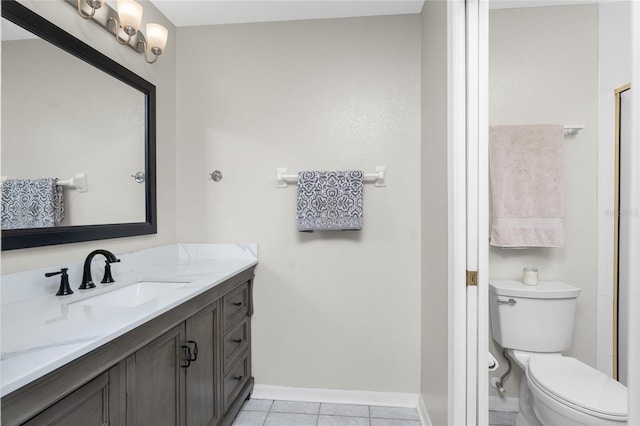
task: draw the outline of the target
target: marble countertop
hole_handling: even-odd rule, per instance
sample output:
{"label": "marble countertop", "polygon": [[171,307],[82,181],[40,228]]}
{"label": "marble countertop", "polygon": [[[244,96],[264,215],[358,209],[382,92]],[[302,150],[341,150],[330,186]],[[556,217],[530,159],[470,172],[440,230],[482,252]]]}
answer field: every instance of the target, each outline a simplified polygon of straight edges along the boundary
{"label": "marble countertop", "polygon": [[[92,274],[97,287],[89,290],[77,290],[83,267],[81,262],[12,274],[2,275],[0,382],[0,396],[6,395],[112,340],[257,264],[257,246],[226,244],[179,244],[117,255],[122,261],[111,266],[115,284],[99,284],[103,268],[100,258],[92,262]],[[88,300],[99,294],[117,290],[141,281],[158,282],[179,282],[178,288],[163,289],[163,297],[150,298],[143,303],[115,304],[95,304]],[[68,266],[71,287],[75,294],[64,296],[55,296],[61,277],[44,278],[44,273],[53,271]]]}

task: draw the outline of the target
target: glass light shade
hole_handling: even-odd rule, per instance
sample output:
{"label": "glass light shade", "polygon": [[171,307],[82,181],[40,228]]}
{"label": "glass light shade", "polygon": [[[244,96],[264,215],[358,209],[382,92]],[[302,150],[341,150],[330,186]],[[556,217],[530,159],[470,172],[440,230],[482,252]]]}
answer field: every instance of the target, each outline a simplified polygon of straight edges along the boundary
{"label": "glass light shade", "polygon": [[132,0],[117,0],[117,5],[118,13],[120,24],[123,28],[128,27],[132,27],[136,32],[139,28],[141,23],[143,10],[142,6],[136,2]]}
{"label": "glass light shade", "polygon": [[166,45],[167,40],[168,36],[168,30],[161,25],[154,23],[150,23],[146,25],[146,37],[149,48],[152,49],[156,48],[163,51]]}

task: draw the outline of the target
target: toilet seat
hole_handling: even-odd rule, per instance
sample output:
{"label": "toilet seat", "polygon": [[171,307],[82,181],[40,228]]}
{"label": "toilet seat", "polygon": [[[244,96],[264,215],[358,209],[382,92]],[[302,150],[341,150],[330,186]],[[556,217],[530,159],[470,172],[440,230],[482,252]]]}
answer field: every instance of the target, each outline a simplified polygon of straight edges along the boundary
{"label": "toilet seat", "polygon": [[527,378],[536,388],[550,398],[561,404],[588,415],[603,419],[622,422],[626,422],[628,413],[627,402],[628,397],[626,387],[608,376],[574,358],[568,357],[534,357],[530,359],[527,370]]}

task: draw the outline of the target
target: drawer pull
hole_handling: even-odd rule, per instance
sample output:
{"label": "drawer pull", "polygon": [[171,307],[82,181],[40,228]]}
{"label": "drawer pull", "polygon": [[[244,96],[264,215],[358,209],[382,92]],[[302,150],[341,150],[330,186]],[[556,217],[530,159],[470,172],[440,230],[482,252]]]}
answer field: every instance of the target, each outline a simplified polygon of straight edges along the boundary
{"label": "drawer pull", "polygon": [[233,302],[232,305],[238,307],[242,306],[244,304],[241,302]]}
{"label": "drawer pull", "polygon": [[234,376],[231,378],[237,381],[241,381],[243,378],[243,376]]}
{"label": "drawer pull", "polygon": [[241,339],[232,339],[230,340],[234,343],[240,344],[244,341]]}

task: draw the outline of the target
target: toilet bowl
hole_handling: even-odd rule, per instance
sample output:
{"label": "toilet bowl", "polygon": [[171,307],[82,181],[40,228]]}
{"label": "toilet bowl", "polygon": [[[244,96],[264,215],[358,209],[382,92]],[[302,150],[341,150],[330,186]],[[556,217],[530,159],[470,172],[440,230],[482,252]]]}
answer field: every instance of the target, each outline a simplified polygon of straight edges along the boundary
{"label": "toilet bowl", "polygon": [[490,316],[493,337],[502,347],[508,349],[508,354],[524,372],[519,395],[519,412],[516,422],[516,426],[623,426],[627,424],[628,396],[625,386],[599,371],[574,358],[562,356],[561,352],[570,348],[576,303],[580,290],[565,283],[557,282],[542,282],[537,286],[528,286],[514,280],[495,280],[490,282]]}
{"label": "toilet bowl", "polygon": [[619,426],[627,424],[627,391],[626,387],[606,375],[574,358],[561,356],[557,357],[538,357],[534,356],[530,358],[526,374],[526,384],[533,397],[533,411],[543,425],[582,426]]}

